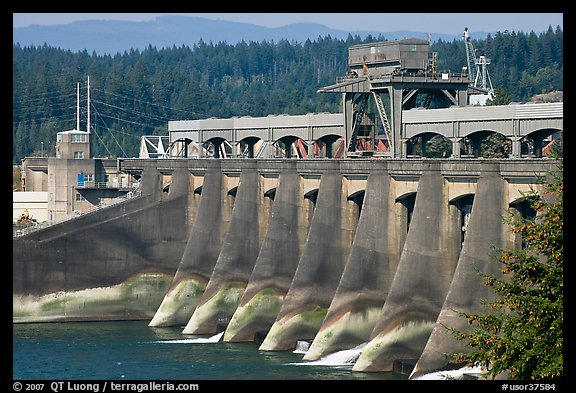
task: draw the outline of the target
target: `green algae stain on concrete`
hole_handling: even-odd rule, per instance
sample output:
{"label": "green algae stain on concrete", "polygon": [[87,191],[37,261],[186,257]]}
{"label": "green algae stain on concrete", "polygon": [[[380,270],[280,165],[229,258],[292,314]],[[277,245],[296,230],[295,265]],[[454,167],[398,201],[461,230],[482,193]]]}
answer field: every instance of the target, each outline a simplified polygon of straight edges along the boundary
{"label": "green algae stain on concrete", "polygon": [[[183,331],[184,334],[200,334],[204,333],[204,326],[209,325],[216,325],[216,323],[228,322],[228,321],[238,306],[247,284],[244,282],[237,281],[224,283],[218,290],[216,294],[203,304],[197,307]],[[208,330],[212,330],[210,327]]]}
{"label": "green algae stain on concrete", "polygon": [[215,309],[219,310],[219,314],[224,314],[230,316],[234,313],[238,305],[246,287],[246,282],[227,282],[223,287],[219,289],[218,293],[212,298],[211,302]]}
{"label": "green algae stain on concrete", "polygon": [[138,298],[141,296],[154,296],[159,293],[165,294],[169,288],[172,278],[169,276],[161,274],[152,274],[148,273],[146,274],[142,274],[131,278],[124,283],[120,285],[121,293],[123,298]]}
{"label": "green algae stain on concrete", "polygon": [[166,274],[154,273],[144,273],[132,277],[124,283],[108,287],[87,288],[82,290],[54,293],[36,297],[28,296],[13,298],[13,322],[26,322],[74,319],[86,321],[108,319],[140,319],[153,316],[170,284],[172,277]]}
{"label": "green algae stain on concrete", "polygon": [[368,341],[381,309],[377,307],[372,308],[366,309],[356,312],[348,312],[336,320],[332,319],[328,325],[325,320],[321,329],[315,337],[310,347],[304,356],[304,360],[316,360],[327,353],[333,352],[335,346],[339,350],[338,343],[345,336],[347,341],[352,337],[356,338],[358,345],[362,344]]}
{"label": "green algae stain on concrete", "polygon": [[303,322],[307,323],[308,324],[316,324],[319,320],[320,324],[324,319],[328,311],[328,308],[325,308],[318,306],[313,310],[311,311],[307,311],[303,312],[299,315]]}
{"label": "green algae stain on concrete", "polygon": [[281,308],[284,297],[284,295],[275,290],[270,288],[266,288],[258,292],[243,306],[238,307],[233,316],[226,330],[224,340],[230,339],[242,329],[249,325],[254,319],[264,319],[269,320],[273,323]]}
{"label": "green algae stain on concrete", "polygon": [[174,291],[173,297],[175,301],[187,301],[191,298],[195,298],[200,299],[206,288],[207,283],[206,280],[201,280],[192,279],[183,281],[178,285]]}
{"label": "green algae stain on concrete", "polygon": [[435,325],[435,321],[416,321],[412,320],[404,323],[396,327],[389,333],[377,336],[367,344],[353,368],[354,371],[363,371],[370,370],[374,367],[373,365],[382,354],[390,348],[400,345],[405,348],[408,348],[416,353],[418,353],[422,351]]}
{"label": "green algae stain on concrete", "polygon": [[48,300],[39,303],[40,309],[41,312],[49,314],[64,311],[66,304],[69,300],[65,293],[64,293],[54,295],[54,300]]}
{"label": "green algae stain on concrete", "polygon": [[236,319],[237,323],[242,324],[245,320],[258,315],[272,315],[275,319],[281,308],[284,296],[271,289],[264,289],[256,294],[246,305],[241,308],[242,311]]}
{"label": "green algae stain on concrete", "polygon": [[197,306],[205,289],[207,284],[207,280],[200,278],[191,278],[180,281],[175,287],[170,289],[162,301],[162,302],[148,326],[157,327],[164,326],[185,325],[189,320]]}
{"label": "green algae stain on concrete", "polygon": [[261,350],[285,350],[294,347],[296,339],[293,338],[301,333],[299,332],[317,332],[320,328],[323,321],[328,311],[328,308],[317,306],[312,310],[302,312],[283,322],[276,322],[274,324],[260,347]]}

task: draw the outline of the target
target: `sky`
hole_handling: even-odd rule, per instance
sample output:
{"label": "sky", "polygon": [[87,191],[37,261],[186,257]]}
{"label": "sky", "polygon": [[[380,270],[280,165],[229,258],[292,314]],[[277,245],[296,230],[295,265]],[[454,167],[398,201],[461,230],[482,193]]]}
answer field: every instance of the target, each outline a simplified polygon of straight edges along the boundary
{"label": "sky", "polygon": [[247,23],[268,27],[279,27],[294,23],[318,23],[331,28],[349,31],[357,30],[390,32],[406,30],[411,31],[424,31],[430,33],[461,34],[465,26],[472,32],[494,32],[501,31],[544,32],[550,25],[554,29],[559,25],[563,30],[563,13],[405,13],[178,13],[13,13],[13,27],[26,27],[32,24],[47,25],[67,24],[71,22],[90,19],[107,20],[142,21],[150,21],[161,15],[184,15],[202,17],[210,19]]}

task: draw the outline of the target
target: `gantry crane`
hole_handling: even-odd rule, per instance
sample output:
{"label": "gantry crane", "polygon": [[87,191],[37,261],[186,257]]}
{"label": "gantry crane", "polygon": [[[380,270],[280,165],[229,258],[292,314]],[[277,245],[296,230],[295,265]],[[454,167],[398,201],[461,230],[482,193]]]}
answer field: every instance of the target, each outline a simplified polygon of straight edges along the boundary
{"label": "gantry crane", "polygon": [[483,55],[478,58],[476,57],[475,50],[470,39],[468,28],[465,26],[463,36],[466,52],[468,72],[469,77],[473,82],[473,87],[480,88],[486,91],[491,95],[493,92],[493,87],[487,67],[490,63],[490,59],[489,59]]}

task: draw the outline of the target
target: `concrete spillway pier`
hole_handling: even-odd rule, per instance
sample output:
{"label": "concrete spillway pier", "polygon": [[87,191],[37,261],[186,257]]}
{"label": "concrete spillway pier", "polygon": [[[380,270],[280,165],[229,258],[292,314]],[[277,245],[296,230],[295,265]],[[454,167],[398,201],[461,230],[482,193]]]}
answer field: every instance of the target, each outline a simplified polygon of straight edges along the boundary
{"label": "concrete spillway pier", "polygon": [[339,172],[332,170],[323,172],[320,183],[316,205],[305,248],[299,262],[292,283],[276,320],[259,349],[264,350],[283,350],[294,349],[299,339],[313,339],[321,326],[340,279],[346,260],[354,233],[355,225],[351,210],[346,208],[347,201],[346,192],[342,184],[342,178]]}
{"label": "concrete spillway pier", "polygon": [[253,163],[248,167],[244,168],[240,177],[233,208],[231,221],[210,279],[198,304],[183,331],[186,334],[210,334],[217,333],[219,325],[226,327],[238,305],[241,297],[245,289],[259,253],[262,238],[267,226],[267,217],[261,217],[264,194],[261,191],[261,186],[259,176]]}
{"label": "concrete spillway pier", "polygon": [[393,371],[395,359],[417,359],[420,354],[433,327],[446,295],[457,260],[460,245],[459,240],[454,234],[460,227],[459,217],[451,213],[449,203],[444,197],[444,186],[438,162],[424,162],[416,196],[414,209],[406,239],[395,275],[378,320],[375,325],[369,341],[354,366],[355,371]]}
{"label": "concrete spillway pier", "polygon": [[[215,265],[228,229],[233,202],[227,195],[226,179],[220,169],[217,161],[214,161],[215,167],[210,169],[206,173],[202,183],[198,188],[203,196],[199,203],[198,212],[196,217],[177,270],[169,289],[149,325],[154,326],[178,326],[187,324],[205,290]],[[182,174],[177,177],[173,177],[171,187],[183,187],[190,182],[190,172],[185,170],[186,176]],[[195,191],[192,186],[191,193],[195,196]]]}
{"label": "concrete spillway pier", "polygon": [[257,335],[265,336],[276,319],[294,276],[305,243],[309,225],[308,210],[305,204],[303,186],[301,178],[295,170],[295,165],[289,165],[279,175],[277,188],[275,192],[274,202],[266,235],[247,286],[238,306],[229,323],[223,338],[224,342],[239,342],[254,341]]}
{"label": "concrete spillway pier", "polygon": [[321,327],[304,357],[305,360],[315,360],[334,352],[355,347],[369,340],[372,331],[388,293],[389,288],[396,271],[401,243],[401,239],[392,235],[400,232],[397,227],[400,222],[389,208],[389,198],[393,198],[388,171],[383,169],[372,170],[368,178],[360,216],[350,254],[334,297]]}
{"label": "concrete spillway pier", "polygon": [[454,160],[376,159],[340,160],[128,159],[118,161],[121,170],[141,173],[143,196],[13,239],[13,319],[14,323],[51,321],[148,320],[151,326],[184,326],[183,334],[211,334],[223,331],[224,342],[252,342],[264,351],[292,350],[301,339],[312,342],[304,360],[316,360],[334,352],[363,347],[354,367],[355,371],[389,371],[397,361],[416,363],[412,377],[453,367],[443,355],[462,348],[441,326],[465,323],[452,310],[474,311],[489,294],[474,269],[490,272],[497,267],[489,260],[493,246],[518,245],[501,218],[509,210],[521,211],[516,207],[525,192],[541,187],[541,176],[556,170],[556,160]]}
{"label": "concrete spillway pier", "polygon": [[497,164],[486,165],[480,177],[464,242],[448,293],[437,321],[410,378],[416,378],[425,374],[456,367],[445,354],[467,351],[462,341],[457,341],[447,327],[451,327],[463,331],[469,329],[467,322],[457,312],[480,313],[489,311],[482,306],[482,302],[494,300],[494,293],[491,287],[483,285],[483,280],[477,271],[498,276],[500,265],[494,262],[494,249],[514,248],[512,232],[503,221],[509,208],[506,192],[506,183],[499,174],[499,168]]}

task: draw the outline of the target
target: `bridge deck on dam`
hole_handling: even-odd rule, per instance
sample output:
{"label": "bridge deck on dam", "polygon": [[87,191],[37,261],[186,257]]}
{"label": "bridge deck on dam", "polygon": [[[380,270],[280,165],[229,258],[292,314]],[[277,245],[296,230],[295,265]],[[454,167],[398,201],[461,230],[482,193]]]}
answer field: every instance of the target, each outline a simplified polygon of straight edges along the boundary
{"label": "bridge deck on dam", "polygon": [[454,107],[442,109],[426,110],[415,109],[403,111],[403,135],[407,140],[422,132],[434,132],[449,138],[455,137],[460,139],[474,132],[486,130],[497,132],[511,139],[522,138],[538,130],[547,129],[563,130],[563,103],[543,103],[541,104],[515,104],[495,106],[480,106]]}
{"label": "bridge deck on dam", "polygon": [[419,176],[422,171],[422,162],[436,162],[440,165],[441,173],[447,177],[455,176],[471,178],[479,176],[483,163],[496,162],[500,165],[502,176],[519,177],[529,179],[534,179],[536,174],[543,175],[549,170],[555,161],[549,158],[533,159],[428,159],[321,159],[314,160],[308,159],[162,159],[151,159],[119,158],[118,167],[122,172],[133,173],[140,173],[147,169],[155,169],[164,174],[170,174],[177,169],[187,169],[193,172],[204,172],[212,168],[218,168],[227,173],[239,173],[245,168],[255,167],[260,173],[277,174],[286,169],[294,167],[300,174],[311,173],[319,174],[328,169],[335,169],[344,174],[359,174],[368,175],[373,169],[386,169],[390,175],[402,175]]}
{"label": "bridge deck on dam", "polygon": [[[408,157],[408,145],[413,138],[426,133],[441,135],[453,141],[453,157],[460,157],[460,144],[464,138],[478,132],[489,131],[500,134],[512,141],[512,157],[521,157],[520,145],[527,138],[543,139],[558,131],[563,131],[563,102],[558,103],[514,104],[495,106],[473,106],[432,109],[417,108],[401,111],[401,129],[399,133],[399,142],[402,147],[399,157]],[[316,142],[331,143],[338,138],[348,139],[344,113],[310,113],[296,116],[283,115],[260,117],[237,117],[221,119],[183,120],[170,121],[168,125],[170,144],[185,140],[193,141],[200,145],[204,145],[209,142],[219,144],[225,141],[233,146],[246,142],[252,146],[258,141],[264,142],[264,146],[271,146],[282,140],[288,141],[292,138],[297,138],[306,142],[311,157]],[[272,149],[262,157],[272,157]],[[233,148],[233,156],[238,155]]]}

